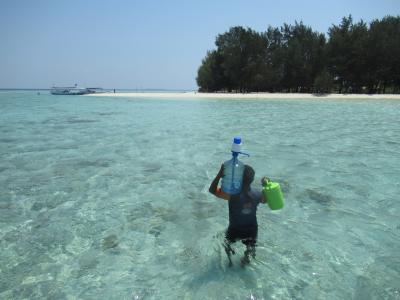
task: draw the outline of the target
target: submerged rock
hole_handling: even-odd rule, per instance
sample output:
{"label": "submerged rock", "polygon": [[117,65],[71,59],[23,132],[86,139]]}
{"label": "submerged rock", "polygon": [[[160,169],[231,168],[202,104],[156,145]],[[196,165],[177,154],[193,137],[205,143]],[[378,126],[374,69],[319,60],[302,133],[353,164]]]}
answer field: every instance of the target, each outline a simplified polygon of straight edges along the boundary
{"label": "submerged rock", "polygon": [[44,208],[45,205],[41,202],[36,202],[32,205],[31,210],[35,211],[39,211],[43,208]]}
{"label": "submerged rock", "polygon": [[102,244],[103,250],[105,250],[117,247],[119,243],[118,241],[118,237],[114,234],[112,234],[104,238]]}
{"label": "submerged rock", "polygon": [[306,191],[308,198],[318,203],[323,204],[329,204],[335,201],[333,197],[318,190],[314,189],[307,189]]}

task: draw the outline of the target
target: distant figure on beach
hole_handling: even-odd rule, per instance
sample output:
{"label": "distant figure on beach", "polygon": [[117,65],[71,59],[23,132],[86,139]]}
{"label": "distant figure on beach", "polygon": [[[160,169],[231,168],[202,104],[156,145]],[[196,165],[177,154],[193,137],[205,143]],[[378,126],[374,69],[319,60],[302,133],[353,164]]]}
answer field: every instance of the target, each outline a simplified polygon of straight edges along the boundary
{"label": "distant figure on beach", "polygon": [[228,200],[229,208],[229,225],[225,235],[224,247],[229,260],[229,266],[233,265],[231,258],[231,254],[236,254],[230,245],[240,240],[247,247],[241,260],[242,267],[250,263],[250,255],[255,259],[257,237],[258,231],[258,226],[256,214],[258,204],[267,202],[261,191],[251,189],[251,183],[253,182],[255,173],[252,167],[245,164],[243,176],[242,189],[239,194],[231,195],[222,191],[218,186],[219,181],[224,175],[224,165],[222,164],[218,173],[210,185],[209,192],[219,198]]}
{"label": "distant figure on beach", "polygon": [[113,91],[115,94],[115,89]]}

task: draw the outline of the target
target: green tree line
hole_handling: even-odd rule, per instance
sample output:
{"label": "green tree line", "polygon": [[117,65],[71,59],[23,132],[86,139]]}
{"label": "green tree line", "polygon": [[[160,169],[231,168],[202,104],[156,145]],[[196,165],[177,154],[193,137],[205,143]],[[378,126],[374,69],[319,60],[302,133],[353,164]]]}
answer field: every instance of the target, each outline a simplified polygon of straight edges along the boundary
{"label": "green tree line", "polygon": [[199,68],[196,80],[201,92],[266,92],[339,93],[400,93],[400,17],[388,16],[367,24],[361,20],[357,23],[349,16],[343,18],[339,25],[333,25],[329,28],[327,36],[312,30],[309,26],[297,22],[293,25],[285,24],[279,28],[269,26],[266,32],[257,32],[249,28],[233,27],[228,31],[217,36],[215,44],[218,49],[208,51]]}

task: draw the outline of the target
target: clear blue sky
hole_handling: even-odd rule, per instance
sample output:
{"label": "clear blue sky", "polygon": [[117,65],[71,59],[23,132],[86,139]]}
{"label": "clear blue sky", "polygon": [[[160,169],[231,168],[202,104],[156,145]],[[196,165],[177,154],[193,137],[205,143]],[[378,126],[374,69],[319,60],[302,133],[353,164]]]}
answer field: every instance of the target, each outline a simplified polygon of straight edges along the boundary
{"label": "clear blue sky", "polygon": [[248,27],[258,31],[265,31],[268,25],[280,26],[284,23],[294,24],[295,20],[302,21],[317,31],[325,33],[332,24],[339,24],[342,17],[352,15],[355,21],[362,19],[366,22],[389,15],[400,15],[400,0],[306,0],[258,1],[217,0],[187,1],[181,0],[138,1],[132,0],[111,1],[71,0],[67,1],[55,0],[0,0],[0,88],[49,88],[52,84],[65,85],[77,83],[83,86],[101,86],[107,88],[149,88],[193,90],[197,88],[195,78],[202,59],[208,50],[215,48],[215,37],[237,25]]}

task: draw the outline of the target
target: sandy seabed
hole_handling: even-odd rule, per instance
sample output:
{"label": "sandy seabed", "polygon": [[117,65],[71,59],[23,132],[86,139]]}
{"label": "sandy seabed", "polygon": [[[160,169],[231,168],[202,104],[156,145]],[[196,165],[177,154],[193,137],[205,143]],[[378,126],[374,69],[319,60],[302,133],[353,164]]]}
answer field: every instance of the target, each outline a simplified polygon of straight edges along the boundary
{"label": "sandy seabed", "polygon": [[239,93],[202,93],[191,91],[189,92],[128,92],[106,93],[92,94],[86,96],[107,97],[118,97],[157,98],[172,98],[176,99],[195,98],[202,99],[200,98],[217,99],[261,99],[259,100],[268,99],[344,99],[342,100],[351,99],[391,99],[400,100],[400,94],[375,94],[371,95],[367,94],[335,94],[319,95],[300,93],[249,93],[245,94]]}

